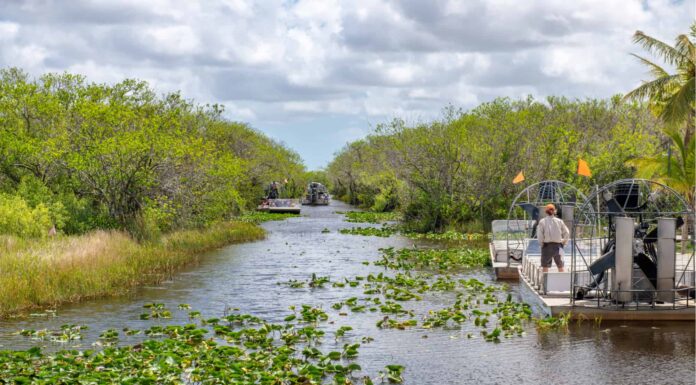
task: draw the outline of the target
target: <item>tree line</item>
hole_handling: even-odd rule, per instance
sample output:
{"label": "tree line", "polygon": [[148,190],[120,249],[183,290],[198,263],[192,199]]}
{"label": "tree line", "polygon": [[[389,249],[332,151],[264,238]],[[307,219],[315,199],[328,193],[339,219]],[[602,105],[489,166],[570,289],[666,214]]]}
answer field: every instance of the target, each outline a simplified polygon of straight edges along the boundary
{"label": "tree line", "polygon": [[[516,174],[523,171],[527,181],[557,179],[577,185],[586,191],[594,185],[633,175],[634,171],[625,161],[650,151],[659,144],[660,122],[638,103],[623,103],[619,97],[608,100],[573,100],[551,97],[545,101],[498,99],[468,111],[447,109],[442,119],[433,122],[410,125],[399,119],[379,126],[371,136],[348,144],[327,167],[335,194],[352,203],[377,211],[399,210],[403,212],[406,225],[417,231],[441,230],[451,227],[464,227],[470,230],[483,230],[491,219],[505,217],[510,203],[521,187],[511,183]],[[586,159],[592,167],[592,178],[577,176],[578,158]]]}
{"label": "tree line", "polygon": [[[677,35],[673,46],[638,30],[634,35],[634,42],[664,63],[633,54],[648,70],[652,78],[622,97],[616,96],[608,100],[571,100],[561,97],[550,97],[541,101],[530,98],[519,100],[500,98],[468,111],[447,108],[441,119],[427,123],[410,124],[398,119],[378,126],[372,136],[347,144],[326,168],[335,194],[351,203],[376,211],[400,210],[404,215],[405,225],[416,231],[442,230],[451,227],[484,231],[493,218],[505,218],[509,204],[521,188],[510,182],[522,170],[528,181],[556,179],[571,183],[586,191],[620,178],[636,177],[653,179],[666,184],[683,194],[692,207],[696,206],[695,175],[696,75],[696,23],[691,25],[689,33]],[[576,172],[580,158],[588,162],[592,170],[591,177],[578,176]]]}
{"label": "tree line", "polygon": [[82,76],[67,73],[46,75],[34,80],[18,68],[0,69],[0,232],[30,236],[41,235],[53,226],[60,232],[75,234],[99,228],[123,228],[142,239],[175,229],[203,226],[241,212],[256,205],[269,180],[287,180],[293,195],[301,194],[305,169],[297,153],[245,124],[226,120],[220,105],[200,105],[186,99],[178,92],[159,95],[144,81],[128,79],[112,85],[89,82]]}

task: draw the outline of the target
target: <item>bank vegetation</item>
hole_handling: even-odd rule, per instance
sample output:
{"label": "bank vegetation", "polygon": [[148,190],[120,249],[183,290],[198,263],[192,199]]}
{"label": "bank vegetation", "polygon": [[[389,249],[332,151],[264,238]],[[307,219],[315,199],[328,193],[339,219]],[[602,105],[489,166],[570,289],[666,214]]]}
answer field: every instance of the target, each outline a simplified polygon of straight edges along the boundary
{"label": "bank vegetation", "polygon": [[19,310],[127,292],[139,284],[157,282],[184,264],[193,262],[201,252],[229,243],[257,239],[263,236],[263,230],[252,223],[229,222],[256,206],[268,182],[273,180],[286,181],[284,193],[295,196],[301,193],[305,180],[305,168],[298,154],[243,123],[227,120],[220,105],[199,105],[176,92],[159,95],[146,82],[129,79],[113,84],[98,84],[74,74],[48,74],[34,79],[18,68],[0,69],[0,315],[7,315]]}

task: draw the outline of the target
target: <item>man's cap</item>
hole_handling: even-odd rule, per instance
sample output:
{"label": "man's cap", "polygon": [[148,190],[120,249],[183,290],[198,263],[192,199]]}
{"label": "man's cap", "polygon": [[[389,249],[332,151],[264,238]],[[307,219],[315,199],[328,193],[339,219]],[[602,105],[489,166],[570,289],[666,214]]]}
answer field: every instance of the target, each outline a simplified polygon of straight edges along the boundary
{"label": "man's cap", "polygon": [[550,203],[545,206],[545,210],[553,209],[554,210],[556,209],[555,205],[551,203]]}

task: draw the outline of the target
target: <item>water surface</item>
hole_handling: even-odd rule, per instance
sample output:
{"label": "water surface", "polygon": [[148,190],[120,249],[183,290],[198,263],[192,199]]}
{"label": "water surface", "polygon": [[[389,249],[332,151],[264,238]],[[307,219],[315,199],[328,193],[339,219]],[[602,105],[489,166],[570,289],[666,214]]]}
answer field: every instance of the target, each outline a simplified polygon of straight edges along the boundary
{"label": "water surface", "polygon": [[[72,347],[90,348],[102,330],[128,328],[143,329],[152,325],[152,321],[139,321],[143,303],[164,302],[173,311],[174,319],[165,322],[188,322],[185,311],[174,310],[178,304],[185,303],[209,317],[219,316],[232,307],[277,323],[290,313],[289,306],[304,304],[324,307],[333,323],[322,326],[332,330],[345,324],[354,327],[345,337],[357,341],[364,336],[372,336],[374,341],[361,347],[358,361],[366,374],[373,376],[387,364],[405,365],[404,382],[411,385],[471,384],[573,384],[584,385],[607,384],[694,384],[696,373],[694,366],[695,342],[694,323],[604,323],[598,327],[589,322],[571,327],[568,333],[558,332],[540,334],[529,324],[525,336],[489,343],[480,338],[466,339],[468,331],[478,336],[479,330],[466,322],[462,328],[438,329],[380,330],[374,325],[382,316],[378,313],[353,313],[343,317],[331,308],[332,304],[353,296],[363,297],[361,288],[292,289],[278,283],[292,279],[305,280],[313,273],[336,280],[381,271],[379,267],[363,265],[363,261],[373,261],[380,258],[379,247],[410,247],[414,241],[396,236],[388,238],[368,237],[339,234],[338,229],[356,225],[344,221],[335,211],[345,211],[351,208],[338,202],[326,207],[304,207],[302,217],[263,224],[268,231],[267,240],[230,246],[204,256],[199,264],[191,267],[159,286],[143,288],[132,296],[92,301],[60,308],[55,318],[34,317],[0,321],[0,349],[25,349],[38,343],[12,333],[20,329],[55,328],[69,323],[90,326],[85,339]],[[431,292],[418,302],[408,302],[403,305],[421,314],[451,304],[451,295]],[[490,271],[482,270],[466,274],[489,283],[493,280]],[[328,332],[322,350],[335,349],[333,338]],[[60,345],[42,342],[45,349],[59,349]],[[517,297],[517,287],[513,285],[509,290]],[[140,337],[127,337],[124,342]],[[336,344],[340,350],[343,341]]]}

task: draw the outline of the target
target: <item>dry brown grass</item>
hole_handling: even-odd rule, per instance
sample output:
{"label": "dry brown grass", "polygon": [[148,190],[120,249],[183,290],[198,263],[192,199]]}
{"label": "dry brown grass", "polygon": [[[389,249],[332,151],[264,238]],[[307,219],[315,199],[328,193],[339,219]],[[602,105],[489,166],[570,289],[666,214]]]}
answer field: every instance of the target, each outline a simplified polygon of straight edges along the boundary
{"label": "dry brown grass", "polygon": [[183,266],[197,261],[202,253],[228,244],[249,241],[262,238],[265,234],[261,228],[253,224],[237,222],[225,222],[206,229],[180,231],[165,236],[156,243],[138,243],[126,234],[118,231],[96,231],[82,236],[60,237],[37,240],[25,240],[14,237],[0,237],[0,316],[4,317],[28,310],[45,307],[54,307],[62,303],[79,301],[90,298],[125,294],[140,285],[156,283],[168,277]]}

